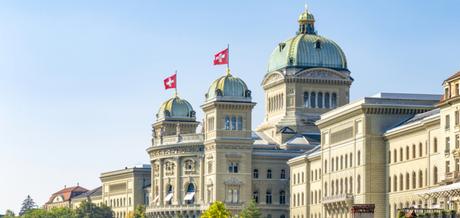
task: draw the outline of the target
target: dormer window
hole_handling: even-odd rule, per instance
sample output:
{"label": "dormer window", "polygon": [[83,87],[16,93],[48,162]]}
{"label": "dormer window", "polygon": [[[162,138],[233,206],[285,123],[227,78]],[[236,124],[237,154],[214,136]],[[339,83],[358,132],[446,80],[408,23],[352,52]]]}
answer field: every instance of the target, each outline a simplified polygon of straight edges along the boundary
{"label": "dormer window", "polygon": [[315,43],[315,47],[316,49],[320,49],[321,47],[321,41],[319,40],[318,39]]}
{"label": "dormer window", "polygon": [[285,47],[287,45],[284,43],[279,43],[279,49],[280,53]]}

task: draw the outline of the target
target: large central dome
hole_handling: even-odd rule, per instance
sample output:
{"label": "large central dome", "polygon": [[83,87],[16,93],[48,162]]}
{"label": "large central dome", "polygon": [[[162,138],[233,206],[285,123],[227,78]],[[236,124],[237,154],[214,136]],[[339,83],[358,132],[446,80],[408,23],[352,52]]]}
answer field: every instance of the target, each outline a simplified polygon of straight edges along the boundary
{"label": "large central dome", "polygon": [[307,10],[301,14],[298,21],[299,23],[299,30],[296,36],[281,43],[273,50],[269,60],[268,72],[270,72],[288,67],[311,68],[321,67],[322,68],[330,68],[338,70],[347,70],[347,64],[345,55],[341,48],[333,41],[318,35],[317,34],[314,28],[314,24],[315,20],[313,15]]}

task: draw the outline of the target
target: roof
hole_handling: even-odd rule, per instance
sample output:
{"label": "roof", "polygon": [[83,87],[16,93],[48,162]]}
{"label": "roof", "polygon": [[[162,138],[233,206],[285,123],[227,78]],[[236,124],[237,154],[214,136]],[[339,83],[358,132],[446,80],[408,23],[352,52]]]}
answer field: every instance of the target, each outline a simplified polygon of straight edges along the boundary
{"label": "roof", "polygon": [[460,71],[456,73],[455,73],[445,80],[444,81],[444,82],[454,79],[458,77],[460,77]]}
{"label": "roof", "polygon": [[210,86],[206,95],[206,101],[218,100],[229,101],[251,101],[251,95],[249,90],[245,82],[241,78],[236,77],[229,73],[227,75],[220,77],[213,82]]}
{"label": "roof", "polygon": [[102,196],[102,186],[100,186],[96,188],[88,191],[79,195],[75,197],[75,199],[86,198],[98,196]]}
{"label": "roof", "polygon": [[440,112],[440,109],[438,108],[431,110],[423,113],[417,114],[410,118],[404,121],[392,128],[387,131],[386,133],[389,133],[394,132],[400,129],[411,126],[415,124],[420,123],[432,117],[439,116]]}
{"label": "roof", "polygon": [[157,120],[190,120],[194,121],[195,119],[195,111],[194,111],[192,106],[191,105],[188,101],[177,96],[173,96],[175,97],[169,99],[162,104],[159,109],[158,113],[156,114]]}
{"label": "roof", "polygon": [[47,203],[47,204],[52,203],[54,199],[58,196],[62,196],[62,200],[64,201],[68,201],[72,198],[88,191],[87,189],[80,186],[73,186],[75,187],[71,187],[65,188],[53,194],[52,195],[49,199]]}

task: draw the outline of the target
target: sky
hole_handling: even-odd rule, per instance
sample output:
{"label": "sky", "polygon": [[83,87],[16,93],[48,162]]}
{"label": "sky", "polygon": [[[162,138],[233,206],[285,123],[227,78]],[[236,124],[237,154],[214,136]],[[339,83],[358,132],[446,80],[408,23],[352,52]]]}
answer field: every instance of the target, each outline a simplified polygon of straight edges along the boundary
{"label": "sky", "polygon": [[[260,0],[210,1],[98,0],[64,1],[2,0],[0,4],[0,215],[8,208],[18,212],[22,201],[29,194],[39,206],[45,203],[51,194],[63,188],[78,184],[89,189],[100,186],[99,173],[150,162],[145,149],[150,145],[151,127],[160,104],[173,95],[173,91],[164,89],[162,80],[178,69],[178,95],[188,100],[197,112],[198,120],[203,116],[200,106],[204,101],[204,95],[212,81],[225,73],[225,66],[212,66],[213,54],[229,45],[232,74],[243,79],[252,91],[254,101],[258,103],[253,112],[253,127],[262,122],[263,114],[263,92],[260,83],[267,70],[267,61],[272,50],[279,43],[294,36],[298,28],[297,19],[305,6],[302,0],[286,1]],[[355,0],[308,0],[309,9],[315,15],[318,34],[333,40],[344,50],[354,82],[351,89],[351,100],[381,92],[426,93],[438,94],[442,92],[442,80],[460,70],[460,2],[453,0],[440,1],[396,0],[359,1]]]}

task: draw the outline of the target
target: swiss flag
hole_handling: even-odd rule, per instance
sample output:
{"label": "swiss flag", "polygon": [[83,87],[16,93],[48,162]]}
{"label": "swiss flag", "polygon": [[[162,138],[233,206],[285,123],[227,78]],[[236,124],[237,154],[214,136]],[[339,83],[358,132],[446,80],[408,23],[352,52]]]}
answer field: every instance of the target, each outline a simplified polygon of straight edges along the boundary
{"label": "swiss flag", "polygon": [[166,78],[165,80],[164,78],[164,84],[166,91],[167,89],[176,88],[176,74],[175,74],[171,76]]}
{"label": "swiss flag", "polygon": [[228,64],[229,57],[227,56],[229,56],[229,52],[228,48],[224,50],[219,52],[216,55],[215,53],[214,62],[213,60],[214,65],[217,65]]}

